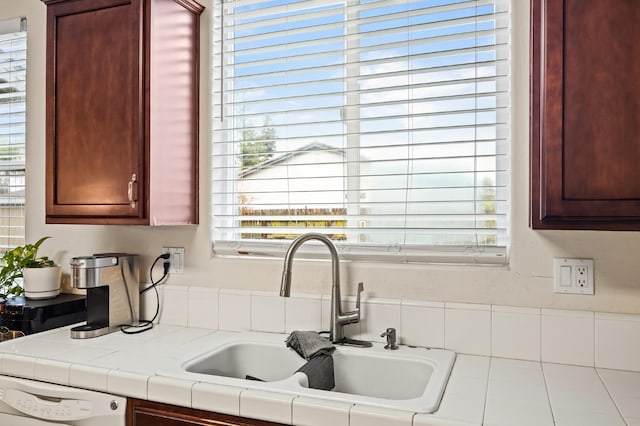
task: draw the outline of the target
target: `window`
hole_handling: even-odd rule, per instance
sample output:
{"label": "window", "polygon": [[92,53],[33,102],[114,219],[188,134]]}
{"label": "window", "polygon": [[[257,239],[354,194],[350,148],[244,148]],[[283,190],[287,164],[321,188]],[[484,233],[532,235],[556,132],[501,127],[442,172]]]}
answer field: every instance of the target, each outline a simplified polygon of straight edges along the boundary
{"label": "window", "polygon": [[343,257],[405,261],[442,261],[470,263],[505,263],[508,240],[508,180],[510,72],[509,55],[509,0],[322,0],[218,0],[213,23],[214,54],[213,214],[214,249],[220,253],[250,253],[275,254],[284,251],[294,236],[311,231],[331,235]]}
{"label": "window", "polygon": [[26,18],[0,21],[0,252],[24,243],[25,189],[25,133],[26,111]]}

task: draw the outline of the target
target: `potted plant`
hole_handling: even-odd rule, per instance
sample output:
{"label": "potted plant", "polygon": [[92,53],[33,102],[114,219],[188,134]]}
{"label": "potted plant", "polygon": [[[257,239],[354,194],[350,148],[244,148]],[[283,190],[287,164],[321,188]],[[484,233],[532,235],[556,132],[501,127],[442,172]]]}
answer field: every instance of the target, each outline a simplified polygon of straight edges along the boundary
{"label": "potted plant", "polygon": [[22,295],[23,293],[22,281],[18,279],[21,277],[21,272],[17,269],[8,266],[5,264],[0,270],[0,301],[8,298]]}
{"label": "potted plant", "polygon": [[[55,264],[53,260],[45,256],[38,257],[38,250],[44,241],[51,237],[43,237],[33,244],[26,244],[5,252],[2,259],[4,265],[0,271],[0,296],[7,296],[24,294],[27,298],[37,299],[54,297],[59,294],[60,288],[61,267]],[[18,280],[22,277],[22,287]]]}

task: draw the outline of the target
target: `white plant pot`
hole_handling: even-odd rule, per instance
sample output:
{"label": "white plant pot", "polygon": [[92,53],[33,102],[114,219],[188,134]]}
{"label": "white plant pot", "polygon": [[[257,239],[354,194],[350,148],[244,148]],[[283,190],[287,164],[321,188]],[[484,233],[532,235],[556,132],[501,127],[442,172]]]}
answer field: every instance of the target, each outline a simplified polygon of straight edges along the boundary
{"label": "white plant pot", "polygon": [[22,272],[23,274],[23,287],[25,297],[32,299],[43,299],[56,297],[60,293],[61,274],[62,266],[52,266],[54,267],[34,268],[24,268]]}

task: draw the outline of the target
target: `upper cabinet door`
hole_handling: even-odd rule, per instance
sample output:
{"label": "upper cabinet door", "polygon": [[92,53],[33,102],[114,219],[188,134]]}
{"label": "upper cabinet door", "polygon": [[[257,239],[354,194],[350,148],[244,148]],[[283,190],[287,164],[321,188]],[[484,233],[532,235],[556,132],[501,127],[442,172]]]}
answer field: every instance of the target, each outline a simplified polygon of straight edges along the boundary
{"label": "upper cabinet door", "polygon": [[144,79],[141,5],[139,1],[103,1],[79,1],[50,5],[48,11],[47,150],[47,214],[51,216],[144,217],[144,185],[140,185],[145,173],[143,134],[144,106],[143,89]]}
{"label": "upper cabinet door", "polygon": [[47,143],[46,221],[52,223],[163,225],[198,224],[199,17],[204,8],[194,0],[42,0],[47,6]]}
{"label": "upper cabinet door", "polygon": [[640,230],[640,0],[532,0],[531,77],[531,224],[534,229]]}

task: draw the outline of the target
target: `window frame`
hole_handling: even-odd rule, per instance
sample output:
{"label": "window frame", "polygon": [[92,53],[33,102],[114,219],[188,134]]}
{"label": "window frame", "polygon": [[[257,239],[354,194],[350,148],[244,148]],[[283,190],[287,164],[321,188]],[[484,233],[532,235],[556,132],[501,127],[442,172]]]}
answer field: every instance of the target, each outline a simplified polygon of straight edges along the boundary
{"label": "window frame", "polygon": [[[344,246],[339,242],[335,242],[342,259],[393,262],[416,262],[470,264],[484,264],[503,265],[508,263],[510,216],[509,205],[511,196],[510,191],[510,174],[508,165],[506,174],[498,174],[496,185],[504,187],[507,194],[507,204],[506,213],[500,217],[506,233],[506,243],[499,246],[421,246],[417,245],[409,246],[395,245],[361,244]],[[216,238],[216,221],[215,214],[212,210],[212,235],[214,252],[219,255],[228,256],[248,255],[266,257],[281,257],[290,244],[290,239],[279,241],[248,241]],[[212,104],[214,110],[213,145],[219,142],[218,134],[221,130],[225,118],[224,91],[224,82],[221,75],[213,78],[214,86]],[[222,68],[221,62],[225,59],[215,49],[225,50],[224,42],[221,37],[224,20],[220,10],[226,2],[218,1],[215,5],[212,16],[213,24],[213,68]],[[220,191],[227,200],[215,200],[215,189],[212,204],[221,203],[235,204],[233,197],[238,193],[232,169],[228,169],[222,179],[217,180],[214,172],[213,185],[227,185],[227,191]],[[302,255],[311,258],[321,256],[324,252],[323,247],[311,245],[301,250]],[[509,108],[507,123],[507,152],[504,161],[508,163],[510,155],[509,149],[511,113]],[[348,130],[347,134],[355,137],[347,138],[347,147],[358,145],[357,132]],[[358,179],[359,173],[348,168],[346,180],[353,178]],[[507,15],[511,13],[510,0],[496,0],[508,8]],[[351,167],[358,167],[358,161],[346,161]],[[507,79],[511,81],[511,64],[507,61],[509,75]],[[512,48],[510,40],[507,49],[510,58]],[[356,150],[346,150],[351,155],[357,155]],[[510,31],[510,17],[506,29]],[[510,99],[510,90],[505,97]],[[351,196],[356,192],[347,191]],[[358,125],[355,121],[348,121],[353,124]],[[345,112],[350,108],[346,105]],[[231,147],[225,144],[226,149]],[[355,202],[349,205],[355,206]]]}

